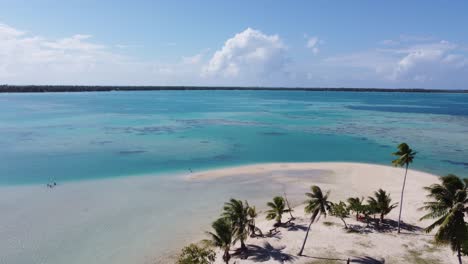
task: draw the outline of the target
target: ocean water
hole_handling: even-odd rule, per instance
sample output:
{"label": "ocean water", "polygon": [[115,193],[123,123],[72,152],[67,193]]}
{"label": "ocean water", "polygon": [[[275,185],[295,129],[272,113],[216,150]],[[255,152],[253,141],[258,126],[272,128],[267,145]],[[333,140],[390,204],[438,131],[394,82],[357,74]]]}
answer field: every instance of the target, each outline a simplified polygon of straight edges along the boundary
{"label": "ocean water", "polygon": [[418,153],[412,168],[438,174],[454,173],[468,178],[468,94],[389,93],[253,91],[142,91],[136,92],[6,94],[0,94],[0,185],[44,184],[50,181],[64,182],[90,179],[153,174],[157,175],[263,162],[347,161],[391,164],[392,154],[399,142],[408,142]]}

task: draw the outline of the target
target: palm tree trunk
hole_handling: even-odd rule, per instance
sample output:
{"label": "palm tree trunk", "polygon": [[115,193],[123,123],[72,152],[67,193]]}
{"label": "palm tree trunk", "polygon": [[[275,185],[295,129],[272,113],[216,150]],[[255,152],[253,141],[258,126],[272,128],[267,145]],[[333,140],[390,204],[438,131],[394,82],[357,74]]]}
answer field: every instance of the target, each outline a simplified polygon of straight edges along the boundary
{"label": "palm tree trunk", "polygon": [[303,242],[300,252],[299,251],[298,256],[302,256],[303,251],[305,247],[305,246],[308,236],[311,226],[313,222],[313,219],[311,219],[310,223],[306,232],[306,235]]}
{"label": "palm tree trunk", "polygon": [[384,214],[382,213],[380,216],[380,223],[383,223],[384,218]]}
{"label": "palm tree trunk", "polygon": [[457,257],[458,255],[459,264],[462,264],[462,260],[461,255],[462,257],[461,253],[461,249],[460,245],[458,245],[457,250]]}
{"label": "palm tree trunk", "polygon": [[293,220],[295,219],[292,214],[292,210],[288,201],[287,196],[286,198],[286,194],[284,191],[284,197],[289,210],[289,213],[292,220]]}
{"label": "palm tree trunk", "polygon": [[342,217],[341,219],[345,226],[345,229],[349,228],[348,227],[344,219]]}
{"label": "palm tree trunk", "polygon": [[243,239],[241,239],[241,250],[243,251],[247,250],[247,248]]}
{"label": "palm tree trunk", "polygon": [[224,260],[226,264],[228,264],[230,259],[229,249],[227,247],[227,250],[226,248],[223,256],[223,260]]}
{"label": "palm tree trunk", "polygon": [[406,163],[406,166],[404,179],[401,193],[400,206],[398,221],[398,233],[400,233],[401,216],[403,203],[403,199],[405,186],[407,174],[408,168],[409,163]]}

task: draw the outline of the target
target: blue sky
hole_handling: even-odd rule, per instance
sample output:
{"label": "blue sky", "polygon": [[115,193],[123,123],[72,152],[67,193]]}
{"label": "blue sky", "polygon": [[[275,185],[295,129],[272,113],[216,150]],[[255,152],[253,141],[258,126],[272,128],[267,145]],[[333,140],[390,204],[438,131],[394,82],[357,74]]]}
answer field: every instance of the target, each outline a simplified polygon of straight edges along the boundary
{"label": "blue sky", "polygon": [[468,89],[468,2],[460,1],[187,1],[0,1],[0,83],[19,84],[178,85],[224,85],[310,87],[410,87],[456,89]]}

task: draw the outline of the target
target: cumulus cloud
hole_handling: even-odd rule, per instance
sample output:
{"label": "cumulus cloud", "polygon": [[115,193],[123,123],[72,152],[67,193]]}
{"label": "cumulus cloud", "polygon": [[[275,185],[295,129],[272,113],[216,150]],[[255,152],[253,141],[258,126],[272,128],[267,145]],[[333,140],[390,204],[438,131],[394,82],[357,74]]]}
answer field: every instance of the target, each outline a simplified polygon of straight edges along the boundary
{"label": "cumulus cloud", "polygon": [[319,38],[317,37],[309,37],[307,41],[306,47],[312,50],[313,54],[318,54],[320,50],[319,49],[318,47],[319,43]]}
{"label": "cumulus cloud", "polygon": [[258,30],[249,28],[237,34],[233,37],[227,40],[224,45],[220,50],[216,51],[208,63],[203,69],[202,75],[207,78],[212,77],[220,77],[233,79],[238,78],[247,78],[251,80],[254,78],[267,78],[274,74],[281,73],[284,69],[287,61],[286,52],[286,47],[278,35],[267,35]]}
{"label": "cumulus cloud", "polygon": [[391,76],[394,80],[410,80],[422,82],[432,81],[447,77],[457,72],[464,71],[468,73],[467,68],[467,58],[461,54],[457,54],[457,45],[451,43],[447,41],[440,41],[440,42],[428,44],[413,46],[407,49],[404,49],[398,52],[405,54],[405,56],[397,63]]}
{"label": "cumulus cloud", "polygon": [[[463,88],[467,89],[468,77],[468,49],[462,45],[446,41],[437,41],[433,38],[402,36],[395,41],[382,41],[381,45],[372,49],[314,59],[289,60],[290,51],[279,36],[266,34],[258,30],[248,28],[227,40],[222,47],[213,54],[208,54],[209,50],[203,50],[195,54],[177,58],[171,62],[161,62],[156,60],[136,58],[120,53],[129,46],[96,43],[91,35],[79,34],[54,39],[37,35],[0,23],[0,83],[17,84],[152,85],[217,85],[276,86],[385,87]],[[304,36],[307,40],[306,47],[318,54],[322,40],[317,37]]]}

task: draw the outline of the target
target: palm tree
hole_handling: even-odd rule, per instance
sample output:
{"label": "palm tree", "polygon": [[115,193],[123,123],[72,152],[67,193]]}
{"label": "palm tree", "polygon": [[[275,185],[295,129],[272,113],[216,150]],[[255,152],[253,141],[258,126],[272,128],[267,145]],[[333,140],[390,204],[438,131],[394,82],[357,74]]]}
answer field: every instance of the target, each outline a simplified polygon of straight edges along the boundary
{"label": "palm tree", "polygon": [[[377,209],[374,204],[363,204],[362,207],[361,212],[364,216],[366,220],[366,227],[369,227],[370,221],[370,215],[374,215],[377,213]],[[375,216],[374,217],[375,219]]]}
{"label": "palm tree", "polygon": [[349,217],[349,210],[345,203],[342,201],[338,202],[340,203],[332,203],[330,209],[330,215],[340,218],[344,224],[346,230],[348,228],[347,224],[344,219],[348,217]]}
{"label": "palm tree", "polygon": [[261,233],[260,229],[256,227],[255,219],[258,215],[255,206],[250,206],[248,209],[247,213],[248,215],[248,227],[251,238],[252,237],[256,236],[256,233],[254,232],[259,231],[261,235]]}
{"label": "palm tree", "polygon": [[288,208],[290,216],[290,220],[293,221],[291,220],[295,220],[295,218],[292,214],[292,210],[293,211],[290,206],[289,202],[286,195],[286,192],[284,192],[284,198],[286,202],[286,204]]}
{"label": "palm tree", "polygon": [[398,148],[398,151],[393,153],[394,156],[398,156],[398,158],[397,159],[392,161],[393,166],[401,167],[405,166],[405,172],[403,184],[401,193],[400,206],[398,221],[398,233],[400,233],[400,229],[401,217],[403,202],[404,191],[405,187],[408,168],[410,163],[412,163],[414,159],[417,152],[413,151],[406,143],[400,143],[397,148]]}
{"label": "palm tree", "polygon": [[313,185],[311,188],[312,193],[306,193],[306,195],[309,199],[306,202],[307,204],[304,211],[308,214],[311,214],[310,223],[306,232],[306,235],[303,242],[301,249],[298,254],[300,256],[302,255],[308,236],[311,226],[314,221],[319,219],[322,214],[325,218],[328,211],[332,202],[328,201],[329,191],[323,194],[319,186]]}
{"label": "palm tree", "polygon": [[241,244],[241,250],[245,251],[247,248],[245,244],[245,240],[247,239],[249,231],[248,228],[249,219],[248,215],[249,205],[246,200],[245,204],[240,200],[232,199],[228,202],[226,202],[223,208],[224,210],[222,216],[228,218],[231,222],[233,226],[234,233],[236,240],[240,240]]}
{"label": "palm tree", "polygon": [[234,229],[232,224],[230,220],[226,218],[220,218],[214,222],[213,221],[212,227],[215,232],[207,232],[211,239],[212,244],[217,247],[224,251],[223,258],[226,264],[228,264],[231,257],[229,252],[231,246],[234,242]]}
{"label": "palm tree", "polygon": [[347,199],[348,204],[348,209],[355,212],[356,214],[356,221],[358,221],[359,215],[363,210],[363,199],[365,198],[351,197]]}
{"label": "palm tree", "polygon": [[271,208],[267,212],[266,219],[271,220],[275,219],[276,221],[275,225],[276,227],[281,226],[281,222],[283,213],[286,213],[290,211],[289,209],[286,209],[286,204],[284,198],[280,196],[277,196],[273,198],[273,202],[269,202],[268,201],[267,206]]}
{"label": "palm tree", "polygon": [[457,252],[458,259],[460,264],[462,263],[461,254],[468,249],[468,229],[467,224],[464,220],[464,216],[468,211],[467,205],[468,203],[468,179],[461,180],[458,176],[451,174],[440,178],[441,184],[436,184],[423,188],[430,193],[426,196],[432,200],[424,203],[424,207],[420,208],[429,212],[420,219],[437,219],[434,223],[425,228],[425,232],[431,232],[435,227],[440,226],[435,235],[436,242],[446,244],[450,244],[452,250]]}
{"label": "palm tree", "polygon": [[384,216],[391,212],[398,204],[398,203],[391,204],[391,201],[390,194],[387,194],[384,190],[380,189],[378,191],[374,192],[374,197],[368,197],[367,201],[370,206],[376,209],[376,212],[380,213],[380,223],[382,223],[384,219]]}

